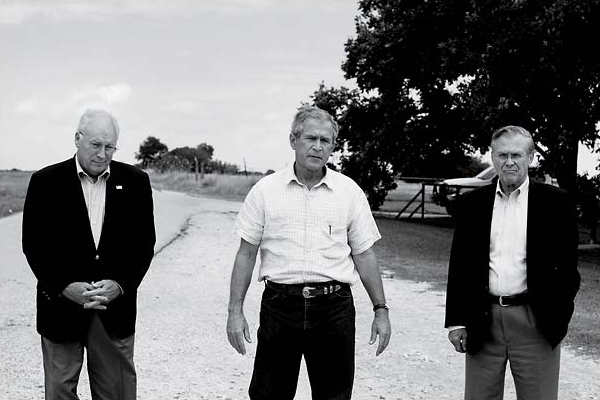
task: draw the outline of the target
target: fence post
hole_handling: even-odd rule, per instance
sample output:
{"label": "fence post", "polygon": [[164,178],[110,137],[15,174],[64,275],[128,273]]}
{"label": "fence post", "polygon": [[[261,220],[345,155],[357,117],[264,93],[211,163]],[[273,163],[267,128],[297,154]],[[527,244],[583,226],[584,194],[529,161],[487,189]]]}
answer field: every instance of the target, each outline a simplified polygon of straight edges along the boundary
{"label": "fence post", "polygon": [[425,211],[425,191],[426,185],[424,181],[422,183],[422,191],[421,206],[422,204],[421,213],[422,219],[424,219]]}

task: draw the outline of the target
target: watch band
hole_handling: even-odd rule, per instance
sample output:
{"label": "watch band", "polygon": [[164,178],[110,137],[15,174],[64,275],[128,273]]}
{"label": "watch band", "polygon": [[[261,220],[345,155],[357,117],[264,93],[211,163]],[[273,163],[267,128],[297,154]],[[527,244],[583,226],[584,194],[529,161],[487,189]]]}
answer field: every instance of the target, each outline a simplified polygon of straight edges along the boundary
{"label": "watch band", "polygon": [[373,310],[374,312],[379,309],[384,309],[389,311],[389,307],[384,303],[378,303],[373,306]]}

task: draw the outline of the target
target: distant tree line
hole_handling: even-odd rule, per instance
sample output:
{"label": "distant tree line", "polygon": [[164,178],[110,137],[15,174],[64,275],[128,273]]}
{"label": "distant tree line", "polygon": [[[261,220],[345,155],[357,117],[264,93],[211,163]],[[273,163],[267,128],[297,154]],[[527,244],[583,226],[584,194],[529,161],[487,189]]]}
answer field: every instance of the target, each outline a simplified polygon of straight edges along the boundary
{"label": "distant tree line", "polygon": [[202,143],[193,148],[188,146],[176,148],[169,150],[167,145],[163,143],[157,138],[153,136],[149,136],[140,146],[135,158],[140,161],[137,165],[141,168],[152,168],[162,172],[173,170],[207,173],[236,174],[240,172],[237,165],[217,160],[213,160],[214,147],[206,143]]}

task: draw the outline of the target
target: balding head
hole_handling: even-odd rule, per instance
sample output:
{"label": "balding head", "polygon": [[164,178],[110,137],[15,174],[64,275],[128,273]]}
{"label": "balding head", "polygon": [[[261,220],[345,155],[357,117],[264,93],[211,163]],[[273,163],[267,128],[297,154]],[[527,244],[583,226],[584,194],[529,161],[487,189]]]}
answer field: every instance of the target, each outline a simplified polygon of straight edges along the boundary
{"label": "balding head", "polygon": [[77,130],[79,132],[85,133],[89,129],[99,129],[110,130],[115,133],[118,139],[119,131],[119,126],[115,117],[107,111],[99,109],[87,109],[83,115],[81,116]]}

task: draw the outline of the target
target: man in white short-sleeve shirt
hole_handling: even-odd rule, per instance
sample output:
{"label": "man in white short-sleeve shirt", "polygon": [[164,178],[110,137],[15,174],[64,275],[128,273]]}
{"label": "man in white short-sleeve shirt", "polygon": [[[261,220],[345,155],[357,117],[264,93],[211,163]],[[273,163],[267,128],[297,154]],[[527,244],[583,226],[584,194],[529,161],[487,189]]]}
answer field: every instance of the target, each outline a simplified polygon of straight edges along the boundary
{"label": "man in white short-sleeve shirt", "polygon": [[384,351],[389,342],[391,330],[382,282],[372,246],[381,237],[363,192],[353,180],[325,166],[332,152],[338,129],[336,122],[328,113],[316,107],[302,107],[295,116],[289,142],[295,153],[295,163],[290,167],[261,179],[249,193],[236,221],[235,230],[241,239],[232,274],[227,330],[229,342],[241,355],[246,353],[244,340],[250,342],[249,328],[243,312],[243,302],[250,283],[257,255],[260,249],[259,280],[266,282],[261,305],[260,323],[254,369],[249,391],[250,399],[294,399],[301,359],[305,357],[313,398],[324,399],[351,399],[354,374],[355,313],[350,286],[361,280],[374,306],[375,314],[371,332],[370,345],[380,336],[376,355]]}

